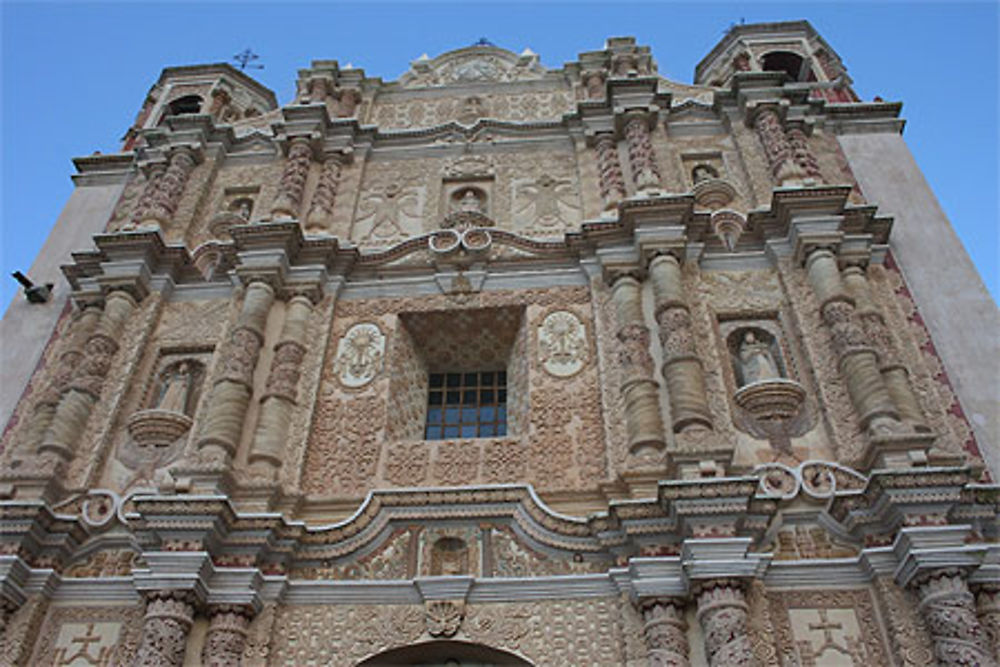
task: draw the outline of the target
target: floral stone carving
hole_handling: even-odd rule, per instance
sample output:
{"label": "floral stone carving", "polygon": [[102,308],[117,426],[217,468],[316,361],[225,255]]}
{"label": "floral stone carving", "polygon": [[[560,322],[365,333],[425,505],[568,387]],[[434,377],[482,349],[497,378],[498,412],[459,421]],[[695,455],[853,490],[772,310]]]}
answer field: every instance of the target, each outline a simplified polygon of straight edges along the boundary
{"label": "floral stone carving", "polygon": [[435,600],[426,602],[425,608],[427,631],[433,637],[452,637],[458,632],[465,615],[465,605],[463,601],[443,600]]}
{"label": "floral stone carving", "polygon": [[341,384],[349,388],[359,388],[369,383],[382,368],[385,350],[385,337],[377,325],[370,323],[359,323],[350,328],[339,342],[336,360],[336,372]]}
{"label": "floral stone carving", "polygon": [[559,310],[553,312],[546,316],[538,328],[538,350],[539,360],[546,372],[553,376],[562,378],[573,376],[583,368],[588,358],[586,328],[582,321],[572,312]]}

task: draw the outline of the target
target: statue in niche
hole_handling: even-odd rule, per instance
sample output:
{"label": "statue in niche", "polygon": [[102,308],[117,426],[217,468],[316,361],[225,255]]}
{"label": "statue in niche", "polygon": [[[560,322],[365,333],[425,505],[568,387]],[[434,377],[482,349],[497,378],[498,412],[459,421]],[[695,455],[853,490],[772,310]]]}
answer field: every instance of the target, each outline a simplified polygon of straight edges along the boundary
{"label": "statue in niche", "polygon": [[437,540],[433,545],[431,559],[431,576],[461,575],[469,573],[469,555],[467,546],[462,539],[453,537],[444,537]]}
{"label": "statue in niche", "polygon": [[719,176],[718,171],[711,166],[706,164],[697,164],[692,171],[692,181],[696,184],[703,181],[720,177]]}
{"label": "statue in niche", "polygon": [[782,377],[772,349],[772,343],[757,336],[753,330],[747,330],[739,347],[739,362],[743,386],[767,380],[778,379]]}
{"label": "statue in niche", "polygon": [[253,200],[249,198],[243,197],[232,202],[229,207],[231,212],[239,216],[245,220],[249,221],[253,206]]}
{"label": "statue in niche", "polygon": [[485,194],[475,188],[470,187],[458,191],[452,195],[452,212],[464,212],[485,213]]}
{"label": "statue in niche", "polygon": [[151,407],[160,410],[184,414],[188,414],[197,379],[200,374],[197,363],[185,359],[167,366],[161,373],[159,377],[159,383],[155,392]]}

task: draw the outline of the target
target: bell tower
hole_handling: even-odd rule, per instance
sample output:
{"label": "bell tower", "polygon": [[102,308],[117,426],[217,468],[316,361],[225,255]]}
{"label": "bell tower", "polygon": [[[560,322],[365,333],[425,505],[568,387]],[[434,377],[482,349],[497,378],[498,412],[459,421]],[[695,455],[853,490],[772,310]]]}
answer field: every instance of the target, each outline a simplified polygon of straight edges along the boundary
{"label": "bell tower", "polygon": [[785,73],[787,82],[809,84],[811,97],[834,103],[847,103],[860,101],[851,86],[852,82],[839,56],[807,21],[735,25],[717,46],[695,67],[695,84],[728,87],[734,76],[743,73]]}

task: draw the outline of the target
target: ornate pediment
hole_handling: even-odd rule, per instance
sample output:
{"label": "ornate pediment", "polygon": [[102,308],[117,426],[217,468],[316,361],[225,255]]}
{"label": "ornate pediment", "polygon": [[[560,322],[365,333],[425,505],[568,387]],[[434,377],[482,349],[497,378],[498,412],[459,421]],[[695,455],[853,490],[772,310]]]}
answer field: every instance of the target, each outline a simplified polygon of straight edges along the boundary
{"label": "ornate pediment", "polygon": [[527,49],[519,55],[507,50],[492,46],[477,45],[445,53],[433,59],[423,56],[411,64],[411,69],[400,78],[399,84],[405,88],[435,87],[451,85],[506,82],[541,79],[546,70],[540,65],[538,56]]}

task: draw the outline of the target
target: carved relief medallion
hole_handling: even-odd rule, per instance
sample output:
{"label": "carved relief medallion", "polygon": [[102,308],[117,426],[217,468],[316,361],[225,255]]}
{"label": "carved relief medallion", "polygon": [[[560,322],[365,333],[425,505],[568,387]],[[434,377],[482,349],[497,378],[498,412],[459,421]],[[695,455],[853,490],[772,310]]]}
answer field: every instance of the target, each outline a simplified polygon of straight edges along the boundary
{"label": "carved relief medallion", "polygon": [[382,368],[385,349],[385,338],[378,326],[372,323],[360,323],[351,327],[339,341],[335,369],[340,382],[346,387],[359,388],[369,383]]}
{"label": "carved relief medallion", "polygon": [[585,326],[576,314],[568,311],[555,311],[546,316],[538,328],[538,346],[539,360],[546,372],[553,376],[563,378],[572,376],[582,369],[587,360],[587,342]]}

